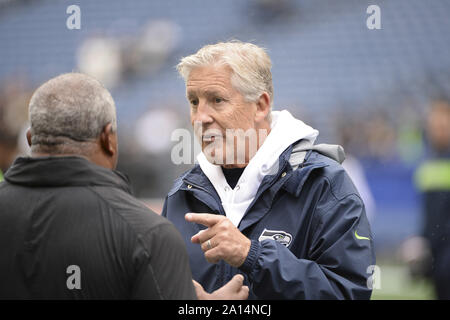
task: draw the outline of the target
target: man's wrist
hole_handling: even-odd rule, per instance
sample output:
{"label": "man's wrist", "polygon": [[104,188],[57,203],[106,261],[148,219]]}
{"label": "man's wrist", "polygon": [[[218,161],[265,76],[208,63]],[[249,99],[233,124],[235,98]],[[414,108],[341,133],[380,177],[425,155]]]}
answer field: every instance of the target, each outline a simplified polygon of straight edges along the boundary
{"label": "man's wrist", "polygon": [[236,266],[236,267],[240,267],[244,263],[248,256],[250,251],[251,245],[251,240],[247,238],[246,239],[246,240],[243,252],[241,256],[240,261]]}
{"label": "man's wrist", "polygon": [[254,267],[257,261],[261,251],[261,246],[258,240],[251,240],[251,243],[249,251],[247,256],[245,260],[241,266],[238,268],[242,271],[247,274],[250,274]]}

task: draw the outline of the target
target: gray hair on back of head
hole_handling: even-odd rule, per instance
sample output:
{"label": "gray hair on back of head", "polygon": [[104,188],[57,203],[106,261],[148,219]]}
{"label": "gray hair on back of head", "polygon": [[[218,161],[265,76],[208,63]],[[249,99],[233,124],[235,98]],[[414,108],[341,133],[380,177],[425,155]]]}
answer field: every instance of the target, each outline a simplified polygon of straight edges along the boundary
{"label": "gray hair on back of head", "polygon": [[95,141],[99,136],[106,125],[111,123],[113,132],[117,131],[116,110],[114,101],[108,90],[97,80],[87,75],[79,73],[66,73],[51,79],[39,87],[34,93],[29,104],[29,117],[31,125],[32,145],[32,151],[42,150],[55,153],[64,153],[69,144],[74,146]]}
{"label": "gray hair on back of head", "polygon": [[242,94],[247,101],[253,102],[257,101],[263,92],[267,92],[269,94],[272,106],[273,98],[273,89],[270,58],[264,49],[253,44],[234,40],[235,41],[223,42],[204,46],[194,54],[183,58],[177,66],[177,70],[186,82],[193,68],[214,65],[228,65],[232,70],[231,83]]}

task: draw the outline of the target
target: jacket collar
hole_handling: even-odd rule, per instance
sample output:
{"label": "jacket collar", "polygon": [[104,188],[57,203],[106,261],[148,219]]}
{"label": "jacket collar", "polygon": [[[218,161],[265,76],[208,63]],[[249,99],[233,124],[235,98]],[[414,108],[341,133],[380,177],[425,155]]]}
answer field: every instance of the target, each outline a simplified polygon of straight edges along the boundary
{"label": "jacket collar", "polygon": [[[279,157],[279,169],[277,173],[273,175],[268,175],[264,177],[253,201],[245,212],[244,217],[238,227],[242,231],[255,223],[261,219],[267,214],[278,191],[282,188],[293,195],[298,197],[304,184],[311,172],[316,169],[328,166],[327,163],[321,160],[321,156],[316,152],[310,150],[306,155],[305,160],[297,170],[293,171],[289,161],[292,150],[294,145],[290,145]],[[213,186],[201,169],[199,165],[197,165],[183,176],[182,176],[175,190],[172,190],[172,194],[179,190],[192,192],[194,197],[205,203],[212,209],[225,215],[220,199]],[[252,215],[246,214],[252,209]],[[261,196],[266,192],[265,196]]]}
{"label": "jacket collar", "polygon": [[[257,193],[256,198],[263,192],[262,188],[264,185],[271,184],[275,180],[284,172],[292,171],[292,168],[289,163],[290,156],[293,148],[295,144],[292,144],[280,155],[279,160],[279,164],[277,173],[273,175],[269,175],[264,178],[259,188]],[[198,164],[181,177],[184,182],[187,183],[198,186],[202,186],[206,189],[210,189],[214,190],[213,186]],[[300,175],[302,178],[306,179],[303,174],[311,169],[328,166],[327,164],[319,159],[319,154],[315,152],[310,151],[306,154],[304,162],[299,166],[302,168],[307,168],[308,170],[304,170]],[[171,193],[177,192],[176,190],[172,190]],[[182,186],[178,184],[176,189]],[[300,173],[300,170],[297,172]]]}
{"label": "jacket collar", "polygon": [[[307,152],[304,162],[294,171],[289,163],[290,157],[294,144],[284,151],[279,158],[279,169],[277,173],[273,175],[268,175],[264,177],[253,201],[249,206],[245,213],[243,218],[238,226],[239,230],[243,231],[259,221],[269,212],[273,201],[278,191],[282,188],[296,197],[300,195],[302,188],[308,177],[314,170],[328,166],[326,162],[319,153],[311,150]],[[225,216],[220,199],[213,186],[201,169],[199,165],[196,166],[181,176],[176,185],[171,191],[169,195],[173,194],[179,190],[191,192],[194,197],[203,202],[213,210]],[[252,214],[246,214],[252,209]]]}
{"label": "jacket collar", "polygon": [[[183,180],[187,183],[197,186],[202,186],[207,189],[214,189],[212,184],[202,170],[198,164],[191,169],[187,174],[183,176]],[[276,178],[281,173],[283,169],[286,165],[293,146],[289,146],[279,157],[279,164],[278,171],[275,175],[265,176],[259,188],[261,190],[261,186],[268,183],[272,180]],[[257,195],[261,192],[258,190]]]}
{"label": "jacket collar", "polygon": [[126,192],[131,194],[131,190],[128,179],[124,174],[97,165],[84,158],[75,156],[65,156],[63,157],[20,157],[16,159],[4,177],[7,182],[20,185],[32,187],[53,187],[76,186],[106,186],[119,188]]}

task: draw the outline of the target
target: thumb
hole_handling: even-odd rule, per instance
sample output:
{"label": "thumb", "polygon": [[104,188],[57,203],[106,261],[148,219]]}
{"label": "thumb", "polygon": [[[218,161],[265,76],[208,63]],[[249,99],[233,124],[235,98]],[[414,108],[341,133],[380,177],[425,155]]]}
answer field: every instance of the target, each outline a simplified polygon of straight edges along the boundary
{"label": "thumb", "polygon": [[249,294],[249,287],[247,286],[242,286],[240,290],[237,295],[236,300],[246,300],[248,298]]}
{"label": "thumb", "polygon": [[243,285],[244,277],[240,274],[238,274],[234,276],[226,285],[232,292],[239,292],[241,289]]}
{"label": "thumb", "polygon": [[247,286],[243,286],[244,276],[239,274],[233,277],[229,282],[222,287],[213,292],[210,296],[210,299],[219,300],[242,300],[247,299],[249,294],[249,289]]}
{"label": "thumb", "polygon": [[197,297],[198,300],[203,300],[207,299],[207,294],[202,286],[197,281],[193,280],[192,280],[193,282]]}

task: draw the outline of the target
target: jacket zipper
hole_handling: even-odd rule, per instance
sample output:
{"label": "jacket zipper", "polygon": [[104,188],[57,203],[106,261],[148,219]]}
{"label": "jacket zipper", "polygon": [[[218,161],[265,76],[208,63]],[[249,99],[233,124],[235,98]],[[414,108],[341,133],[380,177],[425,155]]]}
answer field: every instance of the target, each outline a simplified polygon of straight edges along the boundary
{"label": "jacket zipper", "polygon": [[[223,263],[219,263],[216,267],[219,268],[218,275],[219,279],[218,279],[222,286],[226,284],[227,283],[227,279],[226,275],[227,275],[229,271],[227,269],[227,264]],[[184,182],[191,186],[199,189],[205,192],[211,196],[216,202],[216,204],[219,204],[218,206],[220,214],[226,216],[222,206],[218,203],[215,196],[206,189],[187,180],[182,179]],[[204,203],[203,200],[200,199],[194,195],[195,198]]]}
{"label": "jacket zipper", "polygon": [[[185,180],[183,179],[184,182],[191,186],[199,189],[205,192],[211,196],[216,202],[216,204],[218,204],[219,211],[222,215],[226,216],[226,215],[221,205],[217,200],[215,196],[205,188],[195,184],[187,180]],[[204,204],[203,200],[200,199],[196,197],[198,200],[203,202]]]}

